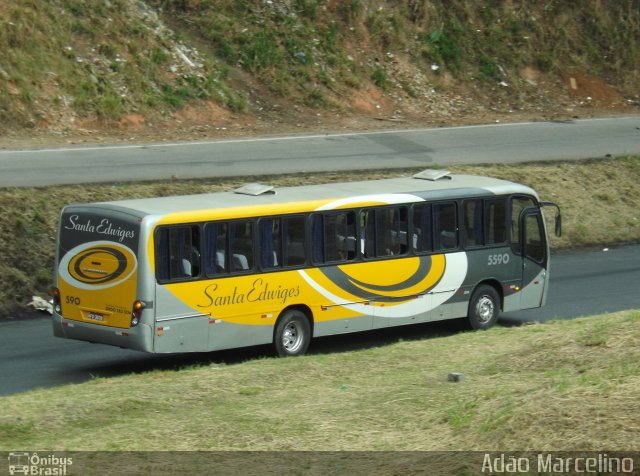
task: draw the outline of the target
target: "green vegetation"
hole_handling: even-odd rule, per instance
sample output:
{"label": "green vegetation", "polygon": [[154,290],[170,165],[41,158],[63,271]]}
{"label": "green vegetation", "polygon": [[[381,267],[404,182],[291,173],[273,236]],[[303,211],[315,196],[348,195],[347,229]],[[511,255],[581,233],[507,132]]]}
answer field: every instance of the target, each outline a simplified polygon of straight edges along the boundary
{"label": "green vegetation", "polygon": [[[49,296],[54,254],[57,222],[61,208],[70,203],[88,202],[210,192],[234,189],[241,184],[254,181],[268,183],[278,187],[282,186],[382,178],[413,173],[418,169],[404,170],[301,174],[285,176],[248,177],[233,179],[210,179],[185,181],[173,180],[153,183],[115,184],[97,187],[81,185],[42,188],[0,189],[0,276],[0,299],[4,304],[0,315],[6,315],[22,308],[31,300],[32,294]],[[563,238],[552,237],[551,249],[597,245],[606,245],[640,240],[640,190],[637,185],[640,181],[640,157],[624,157],[593,161],[480,166],[462,166],[450,167],[453,172],[493,176],[527,184],[537,190],[543,199],[558,202],[563,212]],[[585,220],[584,210],[589,210],[589,219]]]}
{"label": "green vegetation", "polygon": [[150,0],[146,2],[70,0],[51,2],[0,0],[0,49],[4,52],[0,72],[0,130],[7,129],[73,125],[75,117],[113,123],[129,113],[168,119],[177,108],[208,100],[235,112],[248,110],[247,96],[268,94],[314,108],[348,109],[355,90],[376,87],[389,94],[402,92],[415,101],[433,88],[447,88],[439,76],[446,72],[454,77],[458,88],[494,94],[496,83],[508,79],[512,103],[523,93],[532,101],[538,97],[521,75],[525,67],[557,79],[564,73],[581,70],[600,78],[630,97],[637,97],[640,66],[640,7],[635,0],[608,2],[527,2],[516,5],[507,1],[476,3],[463,0],[410,1],[362,0],[337,1],[321,0],[270,1],[202,0]]}
{"label": "green vegetation", "polygon": [[[357,350],[317,353],[290,359],[259,358],[241,362],[226,362],[212,355],[212,363],[176,370],[158,370],[3,397],[0,412],[0,449],[33,448],[40,450],[311,450],[424,450],[543,451],[611,449],[633,451],[640,443],[640,434],[633,425],[640,406],[636,393],[640,385],[639,311],[629,311],[608,315],[511,328],[497,327],[485,332],[465,332],[434,338],[432,326],[412,326],[392,333],[372,344],[372,333],[358,336],[365,344]],[[463,382],[447,382],[448,372],[463,372]],[[599,336],[597,345],[584,336]]]}
{"label": "green vegetation", "polygon": [[93,2],[82,0],[64,0],[60,2],[44,2],[29,0],[14,2],[0,0],[0,47],[3,52],[3,61],[0,65],[0,125],[16,124],[31,127],[54,120],[55,113],[69,113],[111,121],[119,119],[125,113],[167,108],[179,108],[190,100],[211,100],[231,108],[243,108],[242,100],[224,84],[225,69],[217,66],[214,58],[203,58],[194,50],[180,43],[173,32],[166,27],[152,10],[140,3],[117,0],[106,2]]}
{"label": "green vegetation", "polygon": [[[535,2],[517,8],[509,2],[493,2],[490,6],[461,1],[417,1],[397,2],[353,0],[334,3],[320,0],[262,2],[204,1],[170,2],[157,0],[150,2],[176,14],[184,24],[195,25],[195,31],[211,45],[213,54],[231,66],[239,66],[261,77],[274,91],[287,94],[304,93],[306,83],[323,84],[328,90],[343,89],[343,84],[326,85],[322,78],[323,74],[338,79],[353,74],[385,90],[390,87],[385,70],[378,62],[399,55],[425,72],[435,62],[462,79],[467,76],[488,80],[515,75],[523,67],[534,66],[545,72],[557,73],[573,68],[581,68],[606,77],[618,85],[635,87],[640,62],[637,46],[640,42],[640,8],[632,1],[595,5],[590,2],[568,5],[561,2],[550,4]],[[616,62],[608,61],[607,56],[616,55]]]}

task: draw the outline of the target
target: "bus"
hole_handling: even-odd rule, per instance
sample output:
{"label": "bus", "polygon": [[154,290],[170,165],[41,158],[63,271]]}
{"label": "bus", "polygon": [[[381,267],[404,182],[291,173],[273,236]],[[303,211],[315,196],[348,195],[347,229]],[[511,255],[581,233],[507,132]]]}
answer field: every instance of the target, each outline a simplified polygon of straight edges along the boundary
{"label": "bus", "polygon": [[541,202],[535,191],[524,185],[488,177],[452,174],[442,170],[426,170],[415,175],[390,179],[281,188],[252,183],[230,192],[69,205],[62,210],[58,232],[53,291],[54,298],[53,335],[154,353],[204,352],[270,343],[280,357],[305,354],[312,338],[374,329],[465,317],[472,329],[489,329],[497,320],[500,313],[540,307],[546,302],[549,279],[549,241],[542,209],[546,204],[557,208],[555,231],[560,234],[560,210],[555,203]]}

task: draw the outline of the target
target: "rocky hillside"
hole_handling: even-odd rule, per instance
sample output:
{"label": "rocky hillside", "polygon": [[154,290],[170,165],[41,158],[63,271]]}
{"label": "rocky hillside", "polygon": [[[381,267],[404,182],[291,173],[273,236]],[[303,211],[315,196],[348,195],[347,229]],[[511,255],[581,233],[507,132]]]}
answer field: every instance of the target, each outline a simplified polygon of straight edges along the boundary
{"label": "rocky hillside", "polygon": [[640,0],[566,2],[558,0],[494,0],[478,1],[448,0],[57,0],[0,0],[0,137],[72,137],[101,134],[207,136],[238,131],[260,131],[371,126],[373,120],[429,124],[449,124],[499,120],[584,116],[605,111],[640,112]]}

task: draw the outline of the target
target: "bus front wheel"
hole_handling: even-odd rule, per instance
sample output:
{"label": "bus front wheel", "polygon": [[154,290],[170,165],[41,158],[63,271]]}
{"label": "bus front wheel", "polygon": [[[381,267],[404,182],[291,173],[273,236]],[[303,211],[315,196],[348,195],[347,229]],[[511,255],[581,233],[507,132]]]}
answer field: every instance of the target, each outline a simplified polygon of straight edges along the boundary
{"label": "bus front wheel", "polygon": [[468,321],[471,328],[482,330],[490,328],[497,322],[500,310],[500,299],[498,293],[492,286],[486,285],[482,285],[477,288],[473,294],[469,304]]}
{"label": "bus front wheel", "polygon": [[282,357],[302,355],[307,351],[311,338],[311,330],[309,321],[304,313],[298,310],[291,309],[287,311],[282,315],[277,324],[274,335],[274,344],[277,354]]}

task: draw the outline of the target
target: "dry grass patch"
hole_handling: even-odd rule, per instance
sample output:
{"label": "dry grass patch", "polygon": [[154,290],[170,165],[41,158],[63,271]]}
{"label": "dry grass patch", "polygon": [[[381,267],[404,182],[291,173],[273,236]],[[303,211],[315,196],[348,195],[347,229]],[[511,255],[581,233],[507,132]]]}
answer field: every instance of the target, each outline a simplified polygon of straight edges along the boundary
{"label": "dry grass patch", "polygon": [[[495,328],[486,332],[460,333],[452,336],[395,343],[372,349],[288,359],[263,358],[232,365],[215,364],[176,371],[156,371],[4,397],[0,413],[0,449],[31,448],[46,450],[388,450],[576,451],[609,449],[632,450],[640,446],[640,428],[636,416],[639,411],[640,368],[634,364],[640,360],[640,311],[629,311],[609,315],[514,328]],[[464,372],[465,380],[457,384],[446,381],[448,372]],[[602,337],[594,346],[593,336]]]}

